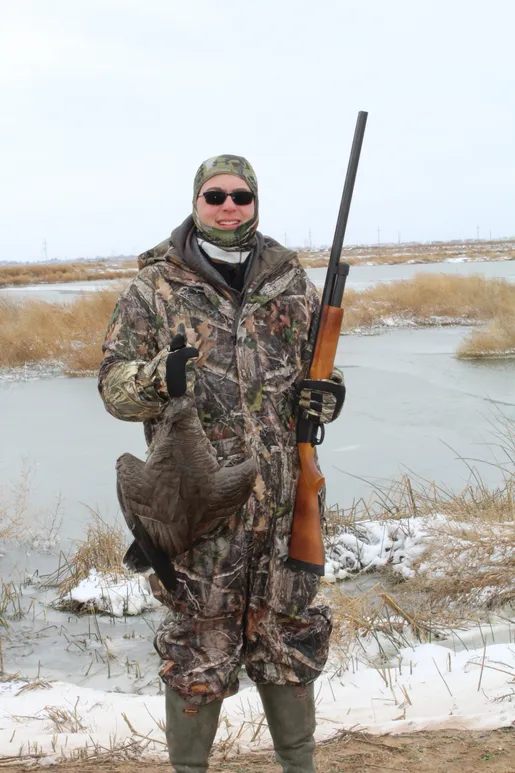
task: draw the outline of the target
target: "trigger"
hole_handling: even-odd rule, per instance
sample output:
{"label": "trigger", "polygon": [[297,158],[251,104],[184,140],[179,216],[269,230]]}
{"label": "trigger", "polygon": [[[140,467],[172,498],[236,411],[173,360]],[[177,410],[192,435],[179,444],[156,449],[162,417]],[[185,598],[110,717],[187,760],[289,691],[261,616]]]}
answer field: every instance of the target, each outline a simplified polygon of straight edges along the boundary
{"label": "trigger", "polygon": [[[313,441],[313,445],[316,446],[321,445],[324,440],[325,436],[325,427],[322,423],[317,427],[317,431],[316,433]],[[318,430],[320,430],[320,435],[318,435]]]}

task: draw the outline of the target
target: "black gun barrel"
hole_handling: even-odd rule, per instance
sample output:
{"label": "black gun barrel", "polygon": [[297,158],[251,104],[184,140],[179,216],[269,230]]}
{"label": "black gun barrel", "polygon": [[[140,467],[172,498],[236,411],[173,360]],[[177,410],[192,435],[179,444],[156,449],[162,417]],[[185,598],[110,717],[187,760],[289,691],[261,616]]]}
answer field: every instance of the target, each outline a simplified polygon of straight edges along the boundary
{"label": "black gun barrel", "polygon": [[[346,277],[349,269],[348,264],[340,264],[340,259],[354,188],[368,114],[369,113],[361,110],[358,114],[355,129],[340,206],[330,255],[327,276],[322,297],[321,308],[317,324],[312,332],[311,339],[312,345],[316,342],[323,308],[328,305],[340,306]],[[342,273],[339,272],[339,265],[346,266]]]}

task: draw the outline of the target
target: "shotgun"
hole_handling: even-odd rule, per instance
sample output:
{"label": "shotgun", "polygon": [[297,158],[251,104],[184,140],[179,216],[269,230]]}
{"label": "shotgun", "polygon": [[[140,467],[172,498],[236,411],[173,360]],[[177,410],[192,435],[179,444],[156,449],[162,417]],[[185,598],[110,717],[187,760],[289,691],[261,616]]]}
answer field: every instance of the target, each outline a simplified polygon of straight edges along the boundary
{"label": "shotgun", "polygon": [[[349,271],[349,264],[340,261],[341,254],[363,139],[368,113],[361,110],[358,115],[329,262],[319,315],[310,332],[309,341],[313,353],[310,365],[308,378],[315,380],[329,379],[333,370],[343,315],[342,302],[346,279]],[[299,412],[296,432],[300,466],[300,473],[297,487],[287,566],[295,571],[307,571],[319,576],[324,576],[324,551],[319,504],[319,493],[325,481],[318,468],[315,457],[315,446],[321,444],[324,438],[324,427],[319,426]]]}

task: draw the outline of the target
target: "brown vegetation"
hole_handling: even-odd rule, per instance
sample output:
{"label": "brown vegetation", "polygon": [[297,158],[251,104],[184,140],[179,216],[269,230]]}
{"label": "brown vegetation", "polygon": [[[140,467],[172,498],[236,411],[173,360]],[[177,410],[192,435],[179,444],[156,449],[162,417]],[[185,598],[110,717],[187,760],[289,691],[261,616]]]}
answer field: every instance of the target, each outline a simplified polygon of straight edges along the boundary
{"label": "brown vegetation", "polygon": [[406,475],[384,488],[375,487],[370,502],[359,501],[348,511],[330,510],[328,516],[328,542],[342,530],[353,533],[360,521],[395,521],[410,534],[410,520],[417,517],[439,516],[432,527],[434,534],[415,566],[415,577],[402,581],[397,573],[388,572],[385,576],[389,583],[395,582],[395,601],[381,588],[372,588],[373,606],[365,593],[357,601],[341,594],[331,597],[337,618],[351,628],[366,630],[363,619],[376,621],[391,614],[392,602],[398,605],[397,619],[406,621],[414,634],[434,626],[452,625],[474,617],[477,613],[515,601],[515,555],[513,545],[513,523],[515,519],[515,422],[499,414],[494,423],[492,445],[495,449],[501,482],[498,486],[487,486],[476,467],[463,460],[470,473],[470,480],[463,490],[456,492],[434,482]]}
{"label": "brown vegetation", "polygon": [[6,266],[0,266],[0,287],[48,283],[64,283],[78,281],[89,281],[129,277],[134,276],[137,271],[136,259],[129,261],[124,261],[122,265],[109,264],[105,261],[69,262],[12,265]]}
{"label": "brown vegetation", "polygon": [[[464,259],[475,261],[515,260],[515,240],[504,240],[500,241],[485,241],[388,244],[378,245],[359,245],[344,247],[341,258],[352,265],[368,264],[367,263],[392,265],[402,263],[437,263],[449,260]],[[0,266],[0,287],[47,283],[59,283],[131,277],[137,272],[136,258],[120,258],[115,262],[105,259],[47,263],[19,264]],[[299,259],[303,266],[312,268],[328,266],[329,249],[299,251]]]}
{"label": "brown vegetation", "polygon": [[456,355],[461,358],[476,358],[515,355],[515,305],[510,309],[504,309],[491,320],[485,329],[476,330],[467,335],[459,347]]}
{"label": "brown vegetation", "polygon": [[0,299],[0,366],[15,367],[29,362],[52,361],[61,361],[68,375],[77,375],[98,370],[101,359],[101,344],[120,288],[89,293],[81,297],[73,303],[59,305],[40,301],[11,302]]}
{"label": "brown vegetation", "polygon": [[59,566],[53,574],[46,578],[45,586],[56,588],[60,596],[65,596],[83,580],[87,579],[92,569],[115,576],[123,576],[127,574],[122,562],[127,549],[126,536],[126,531],[119,523],[107,524],[98,513],[90,508],[91,520],[88,525],[86,536],[83,540],[78,542],[77,548],[73,555],[68,559],[61,556]]}
{"label": "brown vegetation", "polygon": [[[362,292],[348,290],[345,297],[345,311],[343,329],[348,332],[358,329],[390,324],[435,325],[441,324],[491,322],[491,331],[480,338],[483,351],[503,351],[504,341],[508,350],[513,349],[513,310],[515,306],[515,286],[505,280],[484,278],[480,276],[460,277],[445,275],[421,275],[409,280],[376,285]],[[32,362],[61,362],[67,375],[82,375],[97,371],[101,360],[101,346],[112,311],[121,288],[116,288],[89,293],[70,304],[56,304],[39,301],[14,302],[0,299],[0,367],[16,367]],[[492,344],[489,350],[485,342],[485,335],[491,335]],[[460,356],[470,356],[470,350],[460,350]]]}
{"label": "brown vegetation", "polygon": [[22,466],[21,474],[16,483],[8,483],[0,486],[0,540],[7,540],[18,539],[26,535],[27,520],[31,509],[29,500],[35,472],[24,462]]}
{"label": "brown vegetation", "polygon": [[[450,730],[379,736],[357,731],[342,731],[329,741],[317,744],[315,755],[317,770],[327,773],[384,773],[392,771],[416,773],[484,773],[512,773],[515,769],[515,730],[511,727],[490,731]],[[145,738],[131,740],[127,747],[112,748],[96,745],[92,737],[88,748],[68,753],[55,768],[56,773],[168,773],[171,764],[163,759],[157,761],[140,758],[150,742]],[[224,753],[215,748],[210,764],[210,773],[278,773],[278,767],[271,749],[267,751],[235,754],[225,761]],[[0,764],[10,773],[23,773],[36,767],[38,755],[21,753],[7,758],[0,758]]]}
{"label": "brown vegetation", "polygon": [[515,305],[515,285],[503,279],[493,279],[480,276],[459,276],[418,274],[413,279],[377,284],[362,292],[347,290],[345,297],[344,331],[376,325],[393,318],[394,321],[422,325],[430,325],[461,322],[466,324],[492,320],[499,315],[510,314]]}

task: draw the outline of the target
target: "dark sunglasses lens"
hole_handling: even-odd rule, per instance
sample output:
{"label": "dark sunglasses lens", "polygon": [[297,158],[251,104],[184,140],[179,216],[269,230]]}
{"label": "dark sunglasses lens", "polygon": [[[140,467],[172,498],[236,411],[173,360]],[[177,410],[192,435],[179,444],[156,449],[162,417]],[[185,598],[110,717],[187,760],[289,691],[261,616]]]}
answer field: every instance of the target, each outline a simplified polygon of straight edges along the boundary
{"label": "dark sunglasses lens", "polygon": [[220,205],[224,203],[228,195],[223,191],[213,190],[212,191],[208,191],[203,194],[205,200],[208,205],[216,206]]}
{"label": "dark sunglasses lens", "polygon": [[254,196],[253,192],[249,191],[234,191],[231,195],[233,201],[235,205],[240,206],[245,206],[250,204],[254,200]]}
{"label": "dark sunglasses lens", "polygon": [[230,195],[235,205],[240,206],[245,206],[250,204],[254,199],[254,193],[250,191],[235,191],[229,194],[224,191],[216,190],[208,191],[203,194],[205,200],[208,205],[217,206],[221,205],[226,201],[227,196]]}

